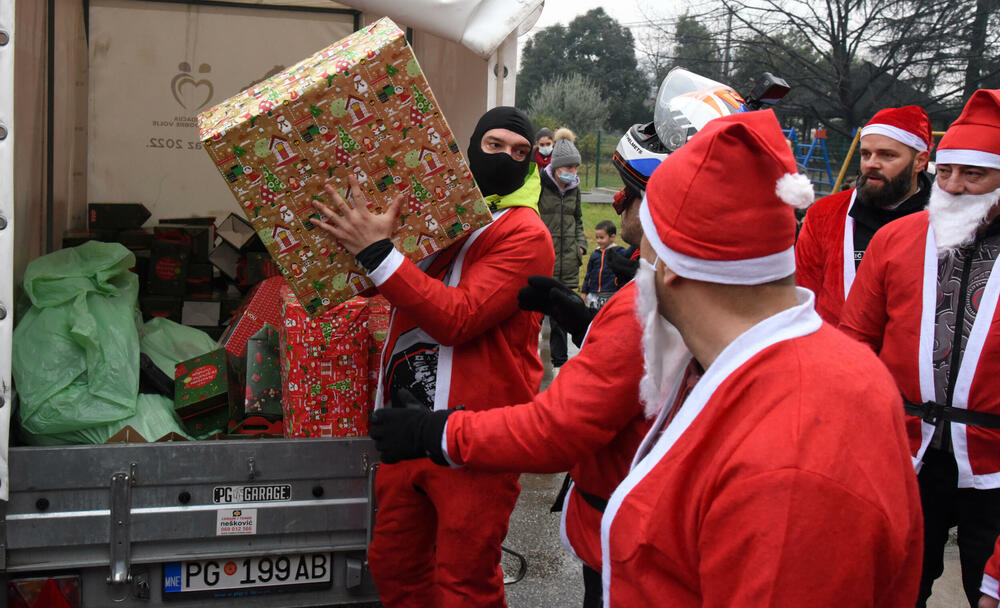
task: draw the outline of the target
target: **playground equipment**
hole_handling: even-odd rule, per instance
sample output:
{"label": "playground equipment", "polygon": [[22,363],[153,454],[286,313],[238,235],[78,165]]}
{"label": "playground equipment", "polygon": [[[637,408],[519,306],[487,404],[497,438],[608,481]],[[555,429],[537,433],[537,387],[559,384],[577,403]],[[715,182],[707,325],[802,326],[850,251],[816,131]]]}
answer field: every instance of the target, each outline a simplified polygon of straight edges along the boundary
{"label": "playground equipment", "polygon": [[833,173],[826,146],[827,129],[813,129],[810,143],[801,143],[796,128],[791,128],[783,131],[787,139],[792,143],[792,147],[797,163],[805,170],[807,175],[815,186],[819,196],[825,196],[836,190]]}

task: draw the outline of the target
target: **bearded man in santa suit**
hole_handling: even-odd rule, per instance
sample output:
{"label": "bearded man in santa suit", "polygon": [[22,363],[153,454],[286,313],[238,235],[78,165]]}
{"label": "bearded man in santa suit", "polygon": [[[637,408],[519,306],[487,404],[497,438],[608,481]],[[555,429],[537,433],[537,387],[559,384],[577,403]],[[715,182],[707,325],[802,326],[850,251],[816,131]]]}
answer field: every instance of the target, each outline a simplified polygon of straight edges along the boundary
{"label": "bearded man in santa suit", "polygon": [[942,555],[950,527],[957,526],[964,589],[971,606],[977,605],[983,570],[1000,530],[1000,384],[996,380],[1000,358],[1000,323],[997,318],[997,303],[1000,298],[1000,272],[992,273],[1000,251],[1000,104],[999,90],[977,90],[939,143],[936,155],[937,173],[927,211],[908,216],[884,227],[872,240],[843,311],[841,329],[870,346],[891,371],[906,403],[906,421],[913,464],[918,472],[924,519],[924,557],[919,606],[925,605],[933,582],[943,571]]}
{"label": "bearded man in santa suit", "polygon": [[[900,398],[889,373],[873,354],[822,321],[814,310],[812,293],[794,285],[795,206],[807,206],[814,198],[808,180],[800,175],[772,111],[740,113],[713,120],[661,164],[651,178],[639,215],[644,229],[643,258],[637,279],[648,381],[655,387],[660,411],[637,454],[630,473],[611,496],[601,524],[605,605],[612,608],[643,606],[906,606],[916,599],[921,543],[918,490],[907,452]],[[672,366],[661,366],[661,353],[671,352],[678,333],[694,357],[680,382]],[[740,226],[741,230],[720,230],[719,226]]]}
{"label": "bearded man in santa suit", "polygon": [[806,215],[795,247],[797,284],[815,292],[817,313],[827,322],[836,325],[859,264],[872,237],[877,230],[891,221],[924,209],[930,193],[931,181],[926,171],[932,139],[930,122],[924,110],[916,106],[880,109],[860,132],[860,176],[857,187],[822,198],[810,207]]}

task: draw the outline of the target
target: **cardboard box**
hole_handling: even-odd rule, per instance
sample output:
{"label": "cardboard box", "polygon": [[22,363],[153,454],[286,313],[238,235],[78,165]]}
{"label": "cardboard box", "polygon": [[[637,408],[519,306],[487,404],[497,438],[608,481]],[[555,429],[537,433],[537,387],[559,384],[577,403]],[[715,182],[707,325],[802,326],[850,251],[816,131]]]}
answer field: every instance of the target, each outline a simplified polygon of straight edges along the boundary
{"label": "cardboard box", "polygon": [[368,304],[363,298],[354,298],[311,319],[290,289],[285,288],[283,300],[283,324],[279,327],[285,437],[340,437],[361,436],[367,434],[367,419],[370,408],[368,365],[370,341],[366,325],[368,318]]}
{"label": "cardboard box", "polygon": [[240,251],[257,235],[252,225],[240,216],[232,213],[221,222],[217,229],[218,236],[234,248]]}
{"label": "cardboard box", "polygon": [[115,242],[115,236],[113,231],[107,231],[93,230],[82,232],[64,232],[62,242],[62,248],[68,248],[78,246],[86,242],[93,240],[104,242]]}
{"label": "cardboard box", "polygon": [[282,289],[286,284],[283,278],[276,277],[262,282],[255,288],[247,298],[242,308],[234,315],[234,319],[226,329],[219,343],[230,354],[237,357],[245,356],[247,341],[267,323],[278,328],[282,323]]}
{"label": "cardboard box", "polygon": [[228,241],[222,241],[209,255],[209,260],[212,265],[219,269],[221,273],[233,280],[238,280],[240,263],[242,257],[238,249],[234,248]]}
{"label": "cardboard box", "polygon": [[181,420],[186,431],[191,435],[197,438],[204,438],[205,435],[211,433],[223,433],[227,431],[229,420],[229,408],[228,404],[223,404],[198,412],[181,416]]}
{"label": "cardboard box", "polygon": [[120,231],[117,235],[117,241],[131,251],[148,250],[152,246],[153,234],[151,231],[142,229],[135,229],[133,230],[126,230]]}
{"label": "cardboard box", "polygon": [[148,293],[156,295],[184,296],[186,289],[186,283],[190,254],[190,243],[165,240],[154,239],[150,254],[150,264],[148,276]]}
{"label": "cardboard box", "polygon": [[214,225],[196,225],[166,224],[154,227],[154,239],[189,243],[191,251],[191,260],[195,262],[209,263],[209,254],[215,246],[215,230]]}
{"label": "cardboard box", "polygon": [[181,324],[192,326],[199,326],[218,327],[220,323],[221,302],[218,300],[184,300],[182,305],[181,320]]}
{"label": "cardboard box", "polygon": [[167,318],[178,323],[182,323],[182,313],[183,299],[175,296],[145,295],[140,298],[140,306],[145,322],[154,317]]}
{"label": "cardboard box", "polygon": [[400,225],[392,237],[398,249],[414,261],[425,258],[493,220],[402,30],[386,17],[199,115],[199,128],[204,147],[307,312],[315,315],[367,290],[373,284],[348,252],[309,221],[316,214],[311,201],[331,202],[322,187],[328,184],[345,191],[351,174],[361,182],[369,209],[380,214],[397,193],[407,195]]}
{"label": "cardboard box", "polygon": [[214,279],[213,265],[209,263],[191,262],[188,267],[188,273],[186,279],[186,295],[190,298],[212,298],[214,293],[213,277]]}
{"label": "cardboard box", "polygon": [[265,325],[247,341],[246,355],[243,359],[243,392],[239,410],[231,418],[238,421],[251,416],[259,416],[272,421],[282,418],[282,385],[280,363],[278,330],[269,324]]}
{"label": "cardboard box", "polygon": [[269,278],[281,276],[281,270],[271,257],[267,251],[259,252],[250,251],[245,254],[244,260],[243,271],[240,278],[240,284],[246,286],[253,286]]}
{"label": "cardboard box", "polygon": [[226,353],[224,349],[218,349],[177,364],[175,371],[174,409],[186,424],[196,415],[213,411],[221,406],[226,409],[226,415],[228,419],[229,393],[229,382]]}
{"label": "cardboard box", "polygon": [[138,229],[148,220],[151,215],[150,211],[141,203],[89,203],[88,208],[88,226],[90,230],[111,230],[115,231],[133,229]]}

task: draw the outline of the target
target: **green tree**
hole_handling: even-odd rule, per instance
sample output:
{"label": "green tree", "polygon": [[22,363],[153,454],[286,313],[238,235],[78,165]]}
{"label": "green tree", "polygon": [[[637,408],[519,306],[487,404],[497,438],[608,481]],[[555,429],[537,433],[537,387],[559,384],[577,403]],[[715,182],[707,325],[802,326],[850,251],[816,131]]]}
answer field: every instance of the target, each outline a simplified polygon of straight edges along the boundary
{"label": "green tree", "polygon": [[685,13],[676,21],[674,35],[675,44],[673,62],[673,66],[682,67],[698,74],[714,80],[725,80],[723,55],[715,38],[708,28],[704,25],[694,16]]}
{"label": "green tree", "polygon": [[648,81],[637,65],[634,40],[630,31],[605,13],[600,7],[577,17],[567,26],[556,25],[543,29],[525,44],[517,80],[517,105],[525,109],[539,90],[549,86],[557,77],[581,74],[594,82],[603,99],[609,101],[610,113],[608,123],[611,128],[623,129],[636,122],[648,120],[649,109],[644,105],[649,92]]}
{"label": "green tree", "polygon": [[610,114],[607,100],[603,99],[597,86],[589,79],[579,74],[574,74],[567,76],[560,76],[535,92],[528,104],[528,114],[536,125],[547,124],[553,117],[559,125],[567,126],[576,133],[584,134],[604,128]]}

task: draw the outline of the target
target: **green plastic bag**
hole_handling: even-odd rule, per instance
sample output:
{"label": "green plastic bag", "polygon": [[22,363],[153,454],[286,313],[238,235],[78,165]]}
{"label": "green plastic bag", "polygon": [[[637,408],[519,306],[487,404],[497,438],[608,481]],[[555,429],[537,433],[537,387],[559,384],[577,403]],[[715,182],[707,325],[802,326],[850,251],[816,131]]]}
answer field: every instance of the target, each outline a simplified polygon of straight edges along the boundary
{"label": "green plastic bag", "polygon": [[28,439],[35,445],[86,444],[103,444],[126,426],[130,426],[149,442],[155,441],[171,432],[176,433],[189,440],[194,438],[187,434],[174,411],[172,400],[158,395],[138,394],[136,414],[131,417],[108,424],[63,433],[34,435]]}
{"label": "green plastic bag", "polygon": [[162,371],[172,378],[177,364],[212,351],[218,347],[215,341],[205,332],[197,329],[179,324],[164,318],[153,318],[142,327],[141,352],[149,356]]}
{"label": "green plastic bag", "polygon": [[137,326],[138,277],[128,270],[135,265],[134,255],[120,244],[91,241],[77,247],[60,250],[35,260],[27,266],[24,277],[24,289],[32,304],[13,333],[12,370],[20,399],[19,422],[30,442],[32,435],[52,435],[106,425],[135,416],[139,374],[139,340]]}

